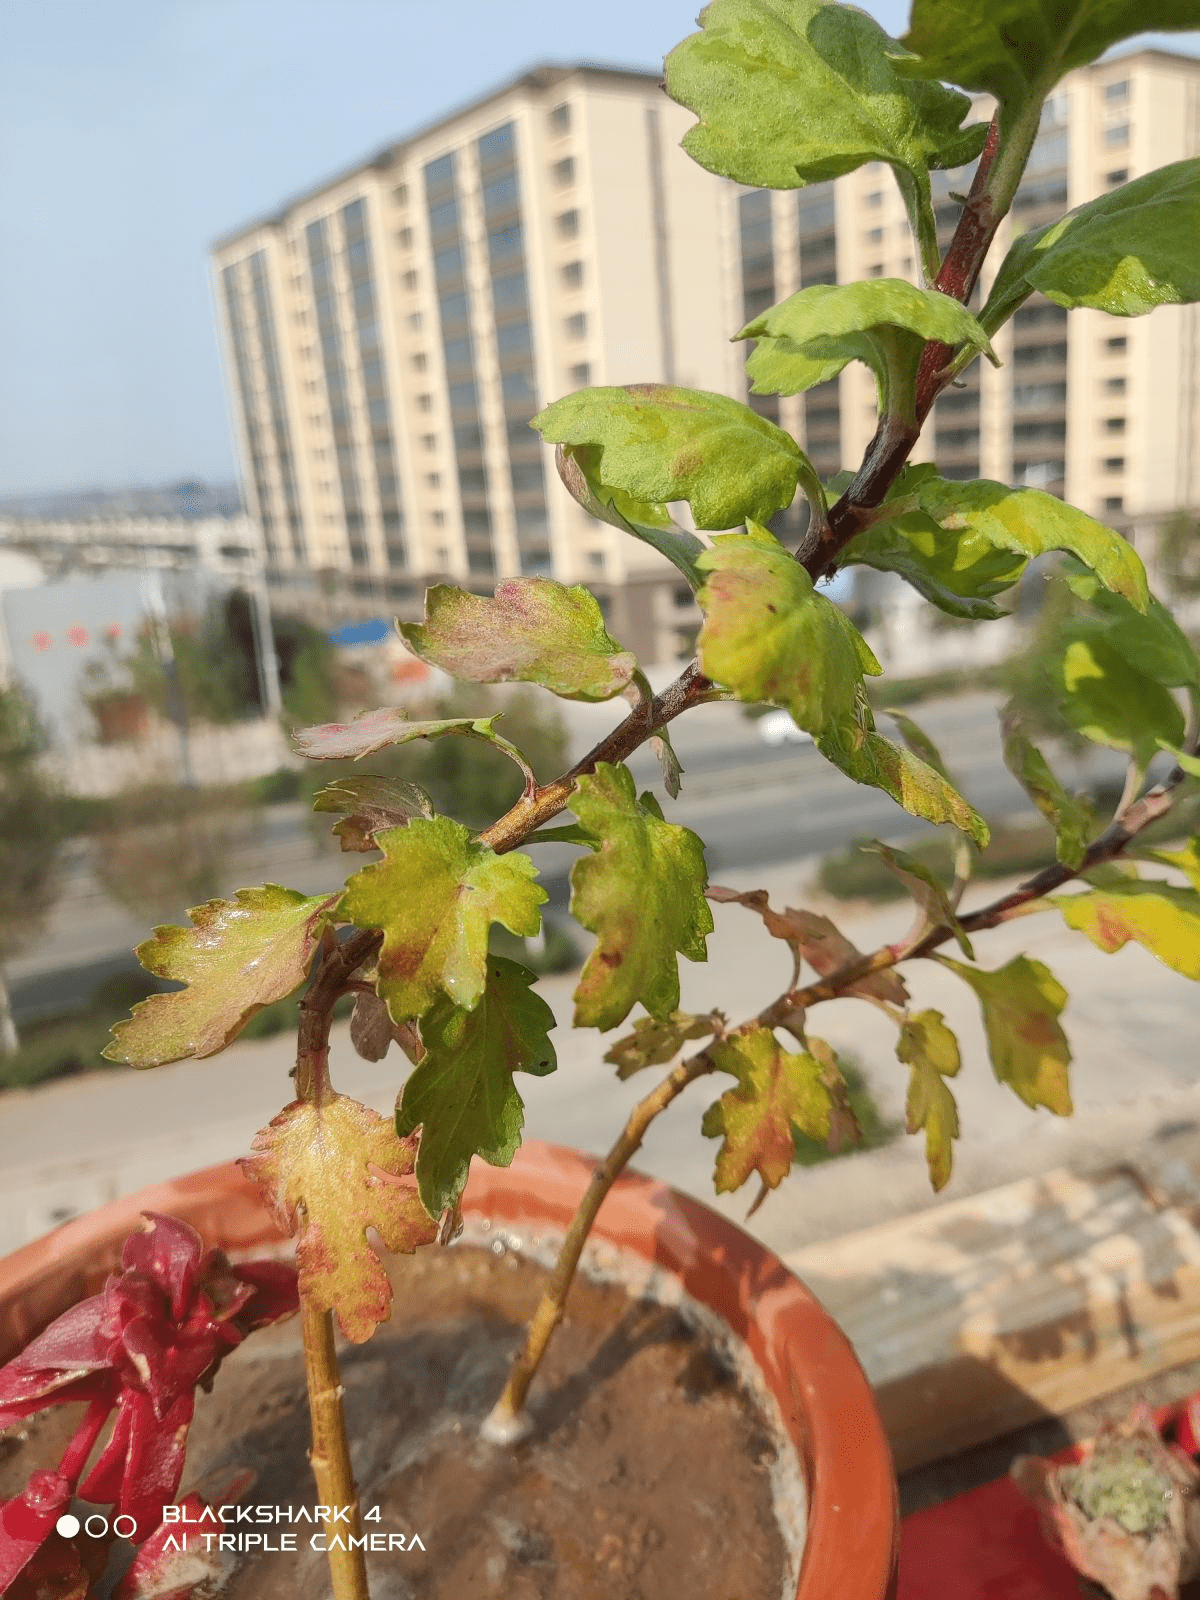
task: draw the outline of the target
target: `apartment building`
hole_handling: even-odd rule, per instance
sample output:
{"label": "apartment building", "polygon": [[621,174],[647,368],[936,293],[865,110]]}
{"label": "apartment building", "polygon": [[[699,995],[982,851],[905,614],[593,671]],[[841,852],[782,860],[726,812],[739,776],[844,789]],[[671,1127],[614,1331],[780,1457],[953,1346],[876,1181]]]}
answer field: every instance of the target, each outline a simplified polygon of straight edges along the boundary
{"label": "apartment building", "polygon": [[[746,395],[745,347],[729,341],[743,321],[802,287],[872,276],[915,276],[912,243],[895,183],[882,165],[796,191],[747,191],[702,171],[678,147],[694,118],[663,95],[660,74],[579,65],[536,69],[219,241],[213,253],[214,281],[249,506],[262,531],[270,585],[286,601],[342,617],[386,610],[418,617],[427,583],[448,580],[485,592],[516,573],[586,582],[600,598],[614,632],[649,663],[686,653],[699,618],[686,587],[656,553],[588,517],[569,499],[528,419],[547,401],[584,385],[664,381]],[[988,476],[1047,488],[1114,522],[1200,502],[1200,334],[1195,307],[1165,308],[1126,323],[1032,298],[998,340],[1002,369],[978,363],[939,401],[922,449],[954,477]],[[1008,230],[1039,224],[1158,165],[1200,152],[1200,60],[1145,50],[1077,71],[1051,100]],[[800,397],[750,397],[755,408],[794,432],[824,474],[858,460],[875,424],[873,380],[855,365],[836,380]],[[939,225],[948,240],[970,172],[933,174]],[[783,535],[799,527],[796,507],[778,525]]]}

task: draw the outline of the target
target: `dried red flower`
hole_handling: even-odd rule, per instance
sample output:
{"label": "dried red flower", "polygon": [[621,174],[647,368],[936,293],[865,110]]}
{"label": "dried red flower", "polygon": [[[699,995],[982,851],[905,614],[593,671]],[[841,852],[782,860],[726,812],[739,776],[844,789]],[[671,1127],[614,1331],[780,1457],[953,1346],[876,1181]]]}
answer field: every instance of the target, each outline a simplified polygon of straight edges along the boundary
{"label": "dried red flower", "polygon": [[[124,1242],[121,1271],[111,1276],[102,1292],[69,1309],[0,1371],[0,1430],[55,1404],[88,1400],[89,1408],[55,1472],[34,1472],[22,1496],[0,1505],[0,1593],[4,1592],[53,1532],[58,1518],[76,1494],[94,1503],[114,1506],[114,1516],[133,1519],[132,1542],[143,1542],[161,1523],[163,1506],[173,1503],[181,1478],[196,1386],[210,1383],[223,1357],[252,1331],[298,1310],[296,1272],[289,1264],[262,1261],[233,1266],[219,1249],[206,1250],[197,1231],[184,1222],[147,1212],[147,1228]],[[83,1483],[78,1480],[113,1409],[117,1414],[110,1437]]]}

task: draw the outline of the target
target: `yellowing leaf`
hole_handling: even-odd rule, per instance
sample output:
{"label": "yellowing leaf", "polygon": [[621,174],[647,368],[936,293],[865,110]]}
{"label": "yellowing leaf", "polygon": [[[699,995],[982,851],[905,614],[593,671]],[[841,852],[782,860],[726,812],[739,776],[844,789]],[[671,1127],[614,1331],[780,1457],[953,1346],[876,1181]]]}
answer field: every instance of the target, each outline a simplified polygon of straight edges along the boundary
{"label": "yellowing leaf", "polygon": [[652,506],[686,499],[699,529],[735,528],[749,517],[764,523],[793,500],[802,469],[813,470],[791,436],[740,402],[715,393],[655,384],[642,384],[619,388],[590,388],[556,401],[532,420],[545,439],[572,446],[594,446],[600,453],[590,466],[599,499],[614,489]]}
{"label": "yellowing leaf", "polygon": [[392,1294],[387,1274],[365,1231],[376,1230],[386,1250],[409,1252],[435,1239],[436,1225],[422,1208],[412,1174],[416,1141],[399,1141],[391,1121],[346,1096],[333,1094],[319,1103],[292,1102],[254,1139],[254,1154],[240,1163],[249,1178],[260,1186],[280,1223],[297,1237],[297,1260],[301,1294],[310,1305],[335,1312],[346,1338],[359,1344],[389,1315]]}
{"label": "yellowing leaf", "polygon": [[815,589],[805,569],[765,530],[752,526],[751,533],[723,535],[698,560],[699,569],[708,576],[697,600],[706,617],[696,644],[702,669],[709,678],[732,689],[739,699],[750,702],[768,701],[786,706],[799,726],[813,733],[853,715],[865,671],[877,676],[882,670],[860,635],[838,607]]}
{"label": "yellowing leaf", "polygon": [[530,990],[535,975],[510,960],[491,956],[484,996],[473,1011],[464,1011],[440,997],[421,1020],[425,1056],[405,1084],[396,1113],[396,1130],[401,1136],[422,1128],[416,1166],[418,1183],[424,1207],[435,1216],[458,1202],[466,1185],[471,1160],[476,1154],[493,1166],[510,1165],[521,1142],[525,1108],[512,1076],[518,1071],[544,1076],[556,1068],[555,1052],[548,1035],[556,1020],[548,1004]]}
{"label": "yellowing leaf", "polygon": [[106,1058],[139,1067],[151,1067],[188,1057],[206,1058],[225,1048],[257,1011],[291,994],[305,979],[323,933],[339,901],[340,895],[309,896],[275,885],[239,890],[232,901],[215,899],[189,911],[192,927],[161,926],[135,951],[143,967],[160,977],[186,984],[183,990],[155,995],[135,1006],[131,1018],[115,1025],[112,1039],[103,1052]]}
{"label": "yellowing leaf", "polygon": [[1165,965],[1189,979],[1200,979],[1200,895],[1195,888],[1184,888],[1149,880],[1128,879],[1116,886],[1052,898],[1069,926],[1086,934],[1101,950],[1114,953],[1131,940],[1140,944]]}
{"label": "yellowing leaf", "polygon": [[809,1053],[794,1054],[784,1050],[770,1029],[758,1028],[711,1045],[709,1054],[719,1070],[733,1074],[739,1081],[706,1111],[701,1128],[705,1136],[725,1139],[716,1161],[715,1186],[719,1193],[738,1189],[756,1171],[767,1188],[776,1188],[791,1169],[795,1153],[794,1132],[822,1141],[828,1138],[831,1100],[821,1061]]}
{"label": "yellowing leaf", "polygon": [[407,826],[378,834],[375,841],[386,859],[362,869],[348,880],[343,905],[344,915],[359,927],[382,929],[385,939],[379,956],[377,989],[397,1023],[421,1016],[441,993],[467,1011],[477,1005],[485,986],[489,927],[494,920],[520,936],[534,936],[540,927],[540,905],[548,896],[534,881],[537,871],[529,857],[516,851],[500,855],[472,839],[466,828],[448,817],[412,820]]}
{"label": "yellowing leaf", "polygon": [[1068,998],[1067,993],[1042,963],[1020,955],[995,972],[984,972],[941,956],[936,959],[962,977],[975,991],[980,1001],[992,1065],[998,1080],[1009,1085],[1029,1107],[1044,1106],[1058,1115],[1072,1114],[1068,1075],[1070,1048],[1058,1020]]}
{"label": "yellowing leaf", "polygon": [[1182,849],[1174,851],[1158,849],[1146,849],[1140,852],[1143,857],[1177,869],[1187,877],[1195,889],[1200,890],[1200,837],[1193,837]]}
{"label": "yellowing leaf", "polygon": [[414,654],[462,681],[491,683],[533,681],[562,697],[592,702],[610,699],[628,687],[636,667],[636,659],[608,635],[597,600],[582,586],[569,587],[545,578],[516,578],[500,584],[493,599],[441,584],[427,590],[425,624],[398,623],[399,631]]}
{"label": "yellowing leaf", "polygon": [[858,719],[826,731],[815,742],[824,757],[857,782],[883,789],[910,814],[935,823],[951,823],[983,848],[991,835],[986,821],[942,775],[910,751],[904,749],[875,731],[869,712],[860,707]]}
{"label": "yellowing leaf", "polygon": [[363,774],[349,778],[335,780],[316,793],[313,802],[313,811],[337,814],[341,817],[331,831],[340,838],[342,851],[370,852],[376,848],[374,837],[377,832],[404,825],[414,816],[432,817],[433,805],[428,795],[417,785],[402,779]]}
{"label": "yellowing leaf", "polygon": [[649,1017],[637,1018],[634,1023],[634,1032],[617,1041],[605,1054],[604,1060],[617,1066],[619,1079],[624,1080],[647,1067],[671,1061],[681,1051],[684,1042],[710,1036],[714,1030],[715,1013],[700,1016],[677,1011],[662,1021]]}
{"label": "yellowing leaf", "polygon": [[1108,642],[1102,625],[1076,621],[1058,637],[1064,652],[1056,668],[1056,683],[1064,716],[1089,740],[1129,752],[1144,766],[1154,757],[1161,742],[1178,744],[1184,733],[1183,714],[1166,688],[1134,667]]}
{"label": "yellowing leaf", "polygon": [[714,923],[704,896],[706,873],[702,841],[687,828],[665,822],[652,794],[636,799],[633,777],[626,767],[600,763],[592,774],[579,778],[572,808],[581,825],[600,842],[595,854],[577,859],[572,868],[572,914],[599,938],[585,965],[575,995],[575,1025],[608,1029],[620,1023],[638,1001],[659,1021],[677,1010],[679,1002],[678,951],[696,962],[707,959],[705,940]]}
{"label": "yellowing leaf", "polygon": [[957,1040],[945,1023],[943,1014],[935,1010],[925,1010],[905,1018],[896,1048],[898,1059],[912,1067],[906,1105],[906,1130],[911,1135],[924,1128],[926,1136],[926,1155],[933,1189],[942,1190],[951,1175],[953,1158],[952,1141],[960,1135],[956,1101],[943,1079],[958,1074],[961,1062]]}

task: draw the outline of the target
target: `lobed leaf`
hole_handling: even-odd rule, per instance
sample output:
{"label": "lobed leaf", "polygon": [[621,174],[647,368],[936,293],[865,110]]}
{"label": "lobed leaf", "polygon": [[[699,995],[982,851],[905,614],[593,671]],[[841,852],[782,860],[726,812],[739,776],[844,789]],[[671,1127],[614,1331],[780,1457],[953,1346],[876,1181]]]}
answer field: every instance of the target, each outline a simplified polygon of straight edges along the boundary
{"label": "lobed leaf", "polygon": [[777,1187],[790,1170],[794,1160],[796,1131],[823,1141],[828,1139],[831,1097],[821,1062],[811,1053],[794,1054],[784,1050],[770,1029],[759,1027],[711,1045],[708,1052],[719,1070],[735,1075],[738,1082],[705,1112],[702,1124],[704,1136],[724,1138],[716,1160],[715,1187],[720,1194],[738,1189],[755,1171],[768,1189]]}
{"label": "lobed leaf", "polygon": [[494,956],[489,958],[486,989],[475,1009],[466,1012],[441,996],[430,1008],[420,1023],[425,1055],[405,1084],[396,1112],[396,1132],[403,1137],[421,1128],[415,1171],[424,1208],[434,1217],[457,1204],[465,1187],[472,1157],[477,1155],[493,1166],[509,1166],[519,1148],[524,1124],[524,1105],[513,1079],[518,1070],[541,1076],[554,1071],[557,1059],[548,1033],[555,1025],[554,1014],[544,1000],[530,990],[536,976],[515,962]]}
{"label": "lobed leaf", "polygon": [[[824,978],[863,958],[862,953],[840,932],[828,917],[803,909],[787,908],[782,913],[771,909],[765,889],[739,892],[720,886],[709,886],[706,897],[717,903],[739,903],[760,914],[769,934],[788,943],[797,957],[808,962],[819,977]],[[867,975],[846,987],[845,994],[903,1005],[907,1002],[908,993],[900,974],[891,968]]]}
{"label": "lobed leaf", "polygon": [[689,829],[665,822],[655,798],[647,792],[638,801],[629,769],[599,762],[593,773],[579,778],[572,808],[581,825],[600,842],[595,854],[577,859],[572,868],[572,913],[583,927],[597,934],[597,943],[586,962],[575,995],[575,1025],[608,1029],[620,1023],[639,1000],[658,1021],[676,1012],[679,1002],[678,951],[694,961],[707,960],[706,937],[714,925],[704,894],[706,874],[702,841]]}
{"label": "lobed leaf", "polygon": [[1196,27],[1194,0],[1044,0],[995,0],[983,9],[972,0],[913,0],[909,30],[901,43],[920,58],[903,62],[900,69],[923,79],[943,80],[994,95],[1003,105],[1017,103],[1036,92],[1040,99],[1067,71],[1095,60],[1119,40],[1150,30],[1170,30]]}
{"label": "lobed leaf", "polygon": [[754,394],[797,394],[835,377],[851,360],[861,360],[873,370],[880,385],[880,410],[888,411],[904,401],[903,384],[911,388],[925,341],[938,341],[955,348],[964,346],[996,358],[982,327],[961,303],[935,290],[919,288],[901,279],[881,278],[840,285],[817,285],[803,289],[749,322],[736,337],[760,341],[746,363]]}
{"label": "lobed leaf", "polygon": [[595,445],[566,446],[559,443],[556,449],[556,467],[561,481],[578,504],[591,516],[631,534],[663,555],[683,574],[694,592],[700,587],[701,579],[695,567],[695,559],[705,547],[695,534],[679,527],[672,519],[666,505],[637,500],[620,489],[604,483],[600,477],[601,449]]}
{"label": "lobed leaf", "polygon": [[114,1025],[112,1039],[102,1052],[107,1059],[145,1069],[188,1057],[205,1058],[224,1049],[258,1010],[290,995],[304,980],[341,895],[308,896],[271,884],[237,891],[232,900],[214,899],[188,912],[192,927],[161,926],[135,950],[142,967],[160,977],[185,984],[183,990],[154,995],[134,1006],[131,1017]]}
{"label": "lobed leaf", "polygon": [[1130,752],[1143,767],[1156,755],[1160,742],[1179,744],[1184,732],[1184,717],[1167,689],[1129,663],[1108,641],[1106,628],[1099,624],[1078,620],[1059,636],[1064,652],[1052,670],[1063,714],[1090,741]]}
{"label": "lobed leaf", "polygon": [[1092,830],[1092,812],[1085,799],[1069,794],[1053,773],[1041,752],[1019,731],[1010,726],[1005,729],[1003,752],[1005,763],[1056,832],[1056,859],[1072,869],[1078,868],[1084,860]]}
{"label": "lobed leaf", "polygon": [[1200,837],[1194,837],[1180,850],[1144,849],[1139,853],[1146,859],[1153,860],[1182,872],[1188,879],[1195,889],[1200,890]]}
{"label": "lobed leaf", "polygon": [[731,689],[739,699],[752,703],[768,701],[785,706],[799,726],[814,734],[853,715],[865,672],[878,675],[882,670],[866,643],[840,609],[815,589],[807,572],[768,531],[751,523],[749,533],[721,535],[697,562],[707,579],[698,599],[705,618],[696,644],[701,668],[710,679]]}
{"label": "lobed leaf", "polygon": [[993,1069],[999,1081],[1008,1085],[1031,1108],[1043,1106],[1060,1116],[1072,1114],[1068,1072],[1071,1050],[1058,1020],[1068,998],[1067,993],[1042,963],[1021,955],[991,973],[968,967],[944,956],[936,956],[940,963],[959,974],[974,990],[980,1002]]}
{"label": "lobed leaf", "polygon": [[392,1293],[386,1270],[366,1235],[373,1228],[388,1251],[409,1253],[436,1238],[436,1225],[423,1209],[414,1183],[408,1180],[415,1160],[415,1140],[399,1141],[391,1120],[343,1095],[332,1094],[318,1104],[296,1100],[254,1138],[253,1155],[239,1162],[248,1177],[260,1186],[279,1222],[298,1238],[296,1256],[302,1299],[324,1311],[334,1311],[348,1340],[363,1343],[389,1314]]}
{"label": "lobed leaf", "polygon": [[666,58],[667,92],[701,119],[684,137],[683,148],[704,168],[749,186],[787,189],[835,178],[874,160],[890,163],[923,243],[932,243],[935,232],[929,193],[928,168],[959,166],[978,157],[987,129],[959,126],[970,106],[966,98],[938,84],[915,81],[900,75],[904,50],[861,10],[817,0],[715,0],[700,15],[701,32],[687,38]]}
{"label": "lobed leaf", "polygon": [[516,851],[500,855],[473,839],[466,828],[451,818],[415,819],[406,826],[376,835],[385,860],[366,866],[348,880],[343,905],[344,915],[359,927],[382,929],[384,937],[378,963],[377,990],[397,1024],[423,1015],[441,994],[468,1011],[480,1001],[486,982],[488,931],[494,920],[519,936],[534,936],[540,927],[540,905],[548,896],[533,880],[538,873],[529,857]]}
{"label": "lobed leaf", "polygon": [[1200,299],[1200,266],[1194,244],[1200,229],[1200,160],[1193,158],[1162,167],[1081,205],[1059,221],[1023,233],[1014,241],[998,272],[979,321],[994,332],[1035,289],[1059,305],[1070,308],[1085,306],[1122,316],[1143,315],[1164,304],[1190,303]]}
{"label": "lobed leaf", "polygon": [[662,1021],[649,1016],[635,1019],[633,1033],[617,1041],[605,1054],[604,1060],[617,1066],[619,1080],[625,1080],[647,1067],[673,1060],[686,1042],[710,1036],[714,1030],[719,1013],[697,1015],[676,1011]]}
{"label": "lobed leaf", "polygon": [[903,884],[913,899],[929,930],[944,928],[952,932],[960,947],[969,960],[974,960],[973,948],[949,900],[947,891],[928,867],[915,856],[877,841],[873,841],[863,849],[880,855],[889,871]]}
{"label": "lobed leaf", "polygon": [[398,622],[397,627],[411,650],[423,660],[464,681],[490,683],[517,681],[535,682],[561,697],[592,702],[610,699],[624,691],[636,671],[636,659],[608,635],[598,602],[587,589],[537,577],[512,579],[499,585],[492,599],[446,585],[435,585],[427,591],[425,624]]}
{"label": "lobed leaf", "polygon": [[909,1135],[925,1129],[927,1162],[934,1191],[942,1190],[950,1178],[953,1161],[952,1142],[960,1133],[956,1100],[944,1080],[957,1075],[961,1062],[957,1039],[945,1023],[943,1014],[935,1010],[926,1010],[906,1017],[896,1047],[898,1059],[912,1068],[906,1103],[906,1128]]}
{"label": "lobed leaf", "polygon": [[669,501],[688,501],[699,529],[730,529],[751,518],[763,523],[792,503],[803,469],[812,470],[791,436],[741,403],[718,394],[660,384],[644,384],[618,388],[592,388],[562,398],[532,419],[545,439],[566,445],[598,447],[593,469],[594,479],[604,486],[599,496],[616,489],[642,503],[660,507]]}
{"label": "lobed leaf", "polygon": [[363,774],[355,777],[335,780],[317,792],[312,803],[314,812],[339,814],[341,818],[331,831],[340,838],[342,851],[368,852],[376,849],[374,836],[377,832],[404,825],[415,816],[430,818],[435,812],[429,795],[417,785],[402,779]]}
{"label": "lobed leaf", "polygon": [[1096,946],[1107,953],[1115,953],[1131,940],[1140,944],[1166,966],[1188,978],[1200,980],[1200,892],[1195,888],[1178,887],[1157,881],[1126,879],[1122,883],[1082,893],[1051,897],[1068,926],[1087,935]]}

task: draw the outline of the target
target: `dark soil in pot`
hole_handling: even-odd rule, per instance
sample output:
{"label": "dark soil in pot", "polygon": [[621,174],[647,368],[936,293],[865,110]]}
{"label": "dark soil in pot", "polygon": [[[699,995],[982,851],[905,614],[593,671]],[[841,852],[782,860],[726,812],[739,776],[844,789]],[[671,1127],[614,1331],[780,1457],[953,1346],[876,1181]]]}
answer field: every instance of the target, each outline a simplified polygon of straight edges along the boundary
{"label": "dark soil in pot", "polygon": [[[799,1476],[765,1401],[747,1391],[727,1353],[682,1306],[634,1298],[623,1284],[579,1278],[535,1388],[534,1432],[516,1447],[483,1444],[478,1426],[496,1399],[546,1272],[495,1238],[394,1261],[395,1314],[368,1344],[339,1350],[366,1534],[376,1536],[368,1562],[374,1600],[455,1600],[491,1596],[527,1600],[778,1600],[795,1588],[794,1561],[775,1511],[779,1490],[795,1512]],[[316,1502],[308,1460],[309,1424],[298,1322],[257,1333],[224,1363],[210,1396],[199,1398],[184,1489],[244,1466],[257,1474],[242,1503],[270,1508],[271,1523],[242,1523],[233,1533],[295,1537],[296,1550],[227,1554],[221,1594],[233,1600],[285,1600],[328,1593],[325,1556],[311,1544],[340,1530],[286,1517]],[[51,1440],[34,1434],[20,1457],[21,1481],[31,1466],[29,1452]],[[4,1489],[11,1494],[17,1460],[3,1466]],[[217,1529],[189,1529],[189,1547]]]}

